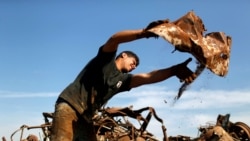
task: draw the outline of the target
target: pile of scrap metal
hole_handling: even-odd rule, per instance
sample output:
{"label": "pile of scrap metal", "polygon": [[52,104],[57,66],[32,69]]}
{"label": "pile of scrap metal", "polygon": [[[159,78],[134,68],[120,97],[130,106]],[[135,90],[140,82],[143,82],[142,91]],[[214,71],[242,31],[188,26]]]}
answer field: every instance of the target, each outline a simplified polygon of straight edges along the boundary
{"label": "pile of scrap metal", "polygon": [[201,126],[199,129],[199,133],[198,137],[194,138],[192,138],[188,136],[179,135],[174,137],[168,137],[169,141],[249,141],[250,139],[250,127],[246,124],[242,122],[236,122],[234,123],[229,120],[230,114],[222,115],[219,114],[215,125],[211,124],[205,126]]}
{"label": "pile of scrap metal", "polygon": [[[151,133],[147,130],[147,128],[152,117],[152,116],[163,125],[161,127],[163,135],[163,141],[167,141],[167,136],[165,127],[162,119],[158,117],[153,107],[146,107],[138,110],[134,110],[133,111],[131,107],[126,107],[124,108],[108,108],[104,109],[97,115],[93,118],[95,122],[96,131],[97,137],[99,141],[130,141],[134,140],[139,141],[158,141],[158,139]],[[131,122],[131,118],[137,120],[140,126],[141,127],[137,127]],[[148,111],[147,117],[143,117],[141,113],[145,111]]]}
{"label": "pile of scrap metal", "polygon": [[[163,141],[226,141],[250,141],[250,127],[246,124],[242,122],[236,122],[234,123],[229,120],[230,115],[218,115],[216,124],[213,125],[211,124],[207,126],[201,126],[199,129],[199,133],[197,137],[183,136],[185,135],[169,136],[168,138],[166,131],[167,131],[165,127],[162,119],[158,117],[153,107],[146,107],[138,110],[134,110],[130,107],[121,108],[117,108],[106,108],[99,111],[93,118],[94,123],[96,130],[96,134],[98,141],[159,141],[159,139],[152,134],[147,128],[151,120],[152,116],[158,121],[162,124],[161,128],[163,136]],[[24,129],[34,129],[41,128],[43,135],[41,140],[45,141],[49,141],[51,125],[52,125],[53,113],[43,113],[45,123],[38,126],[30,126],[24,125],[19,129],[14,132],[11,136],[11,141],[13,141],[13,137],[17,132],[21,131],[20,141],[39,141],[38,136],[32,134],[25,138],[24,137]],[[135,126],[135,122],[133,122],[138,120],[139,126]],[[2,141],[7,141],[3,136]],[[143,112],[148,112],[147,114],[143,114]],[[158,129],[150,129],[153,130],[160,130]]]}
{"label": "pile of scrap metal", "polygon": [[[19,138],[18,140],[21,141],[40,141],[37,135],[33,134],[28,134],[28,136],[27,137],[23,136],[25,135],[25,131],[29,133],[30,130],[35,129],[33,130],[37,129],[42,130],[42,136],[44,137],[41,137],[43,141],[49,141],[50,134],[52,122],[51,122],[53,118],[53,113],[50,113],[44,112],[43,115],[45,123],[37,126],[33,126],[23,125],[18,129],[11,134],[10,139],[12,141],[14,141],[14,137],[15,137],[15,141]],[[5,137],[2,137],[2,141],[7,141]],[[20,135],[20,137],[16,137],[18,135]],[[39,134],[40,136],[40,131]]]}
{"label": "pile of scrap metal", "polygon": [[[93,118],[95,129],[96,127],[96,134],[98,141],[129,141],[133,140],[142,141],[158,141],[154,135],[146,130],[152,116],[158,121],[162,124],[162,130],[164,139],[162,140],[167,141],[166,129],[161,118],[158,117],[155,111],[152,107],[146,107],[138,110],[134,110],[130,107],[123,108],[106,108],[98,111]],[[11,135],[10,139],[13,141],[14,137],[17,132],[21,132],[20,137],[20,141],[38,141],[38,137],[34,135],[30,135],[26,138],[24,138],[24,132],[27,128],[27,130],[41,128],[42,130],[43,136],[41,140],[45,141],[49,141],[53,117],[53,113],[43,113],[44,119],[45,119],[45,123],[38,126],[31,126],[23,125]],[[136,127],[129,119],[133,119],[137,120],[140,124],[140,128]],[[141,113],[145,111],[149,111],[145,119]],[[5,136],[1,140],[6,141]]]}

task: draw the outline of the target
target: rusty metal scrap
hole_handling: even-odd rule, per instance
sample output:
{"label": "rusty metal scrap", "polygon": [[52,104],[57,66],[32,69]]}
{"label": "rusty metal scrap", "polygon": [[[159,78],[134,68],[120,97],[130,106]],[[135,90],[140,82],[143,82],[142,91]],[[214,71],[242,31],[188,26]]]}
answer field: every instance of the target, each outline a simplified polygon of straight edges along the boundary
{"label": "rusty metal scrap", "polygon": [[152,28],[148,30],[158,35],[173,45],[174,45],[175,49],[182,52],[187,52],[193,55],[198,61],[215,74],[219,76],[224,76],[228,73],[231,45],[232,40],[230,36],[226,36],[224,32],[213,32],[203,35],[206,30],[204,25],[201,19],[192,11],[187,13],[187,14],[175,21],[171,22],[168,20],[162,20],[163,22]]}
{"label": "rusty metal scrap", "polygon": [[[96,136],[99,141],[155,141],[160,141],[150,131],[150,129],[147,129],[152,117],[153,117],[162,124],[163,141],[210,141],[212,140],[217,141],[221,140],[230,141],[245,141],[250,140],[250,127],[246,124],[242,122],[232,122],[229,120],[230,114],[222,115],[218,115],[216,124],[210,124],[206,126],[202,126],[198,129],[199,133],[196,137],[192,137],[185,135],[169,136],[168,138],[166,131],[167,131],[162,119],[158,117],[153,107],[148,107],[142,108],[138,110],[134,110],[130,107],[120,108],[113,107],[115,108],[107,108],[99,110],[93,118],[94,124],[96,131]],[[11,135],[11,141],[13,140],[13,136],[19,131],[21,131],[20,141],[27,141],[29,139],[36,140],[38,139],[36,135],[32,135],[25,138],[23,137],[24,129],[34,129],[41,128],[43,132],[43,139],[39,140],[49,141],[51,126],[52,125],[53,113],[43,113],[45,123],[38,126],[31,126],[23,125]],[[140,123],[140,127],[136,127],[130,120],[135,119]],[[147,116],[142,116],[142,112],[148,112]],[[6,141],[6,137],[2,137],[2,141]]]}
{"label": "rusty metal scrap", "polygon": [[[134,110],[133,111],[131,107],[126,107],[124,108],[108,108],[101,110],[99,114],[98,114],[93,118],[96,129],[97,129],[96,132],[98,140],[108,141],[129,141],[133,140],[142,141],[158,141],[154,135],[147,130],[147,127],[150,121],[152,116],[158,121],[162,123],[163,141],[168,141],[167,135],[166,133],[166,129],[161,118],[158,117],[153,107],[146,107],[138,110]],[[140,123],[141,123],[139,128],[133,125],[128,119],[129,118],[135,119]],[[141,113],[147,111],[148,111],[148,113],[146,117],[142,117]]]}
{"label": "rusty metal scrap", "polygon": [[[147,29],[149,31],[161,37],[174,46],[177,51],[189,53],[195,57],[198,61],[196,71],[195,69],[196,79],[202,73],[205,68],[209,69],[210,71],[219,76],[224,76],[228,73],[230,57],[232,38],[228,36],[223,32],[212,32],[205,34],[206,29],[200,17],[196,16],[194,12],[190,11],[185,15],[175,21],[171,22],[169,19],[156,21],[151,23]],[[177,96],[175,97],[175,101],[179,99],[190,84],[184,82],[179,89]]]}
{"label": "rusty metal scrap", "polygon": [[246,124],[242,122],[232,122],[229,120],[230,114],[222,115],[219,114],[217,118],[217,121],[215,125],[211,125],[202,127],[202,126],[199,128],[200,134],[199,138],[197,138],[197,141],[205,141],[216,140],[235,141],[246,141],[250,140],[250,127]]}

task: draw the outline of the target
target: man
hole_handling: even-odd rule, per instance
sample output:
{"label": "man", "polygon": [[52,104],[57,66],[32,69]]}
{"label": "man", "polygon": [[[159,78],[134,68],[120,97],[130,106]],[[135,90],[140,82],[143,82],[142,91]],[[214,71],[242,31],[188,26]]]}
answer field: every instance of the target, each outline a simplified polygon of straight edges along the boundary
{"label": "man", "polygon": [[171,67],[153,71],[148,73],[134,74],[129,73],[137,67],[139,63],[139,59],[136,54],[130,51],[125,51],[121,53],[116,57],[116,52],[120,43],[125,43],[144,38],[157,37],[158,36],[146,30],[152,27],[155,23],[151,24],[146,29],[132,30],[127,30],[118,32],[112,36],[110,38],[105,44],[100,47],[98,53],[83,69],[76,78],[60,95],[56,103],[52,124],[51,141],[95,141],[96,139],[93,124],[91,119],[96,110],[97,110],[111,98],[116,94],[123,91],[128,91],[133,88],[146,84],[159,82],[167,79],[173,76],[177,76],[181,80],[190,83],[195,79],[196,75],[186,66],[187,62],[182,63]]}

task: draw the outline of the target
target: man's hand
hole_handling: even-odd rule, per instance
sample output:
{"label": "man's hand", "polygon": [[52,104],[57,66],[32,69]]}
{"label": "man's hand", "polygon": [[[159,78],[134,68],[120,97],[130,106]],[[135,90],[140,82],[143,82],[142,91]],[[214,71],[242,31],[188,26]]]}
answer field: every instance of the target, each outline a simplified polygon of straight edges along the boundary
{"label": "man's hand", "polygon": [[187,67],[188,63],[192,61],[192,58],[190,58],[188,59],[182,63],[181,63],[177,65],[173,66],[173,71],[174,75],[180,79],[180,82],[184,82],[183,81],[186,83],[192,83],[193,81],[197,76],[196,74]]}
{"label": "man's hand", "polygon": [[146,31],[159,25],[165,23],[169,23],[169,20],[167,19],[165,20],[159,20],[151,22],[145,29]]}
{"label": "man's hand", "polygon": [[168,23],[170,21],[167,19],[165,20],[160,20],[154,21],[148,24],[146,28],[144,28],[140,34],[138,34],[136,38],[139,39],[144,38],[148,38],[152,37],[157,38],[160,36],[154,33],[149,31],[150,29],[164,23]]}
{"label": "man's hand", "polygon": [[152,32],[148,31],[144,29],[140,36],[143,37],[148,38],[152,37],[156,38],[160,37],[158,35]]}
{"label": "man's hand", "polygon": [[156,34],[149,31],[148,30],[159,25],[164,23],[168,23],[169,22],[168,18],[167,20],[160,20],[151,22],[143,31],[141,35],[139,36],[148,38],[152,37],[157,38],[160,36]]}

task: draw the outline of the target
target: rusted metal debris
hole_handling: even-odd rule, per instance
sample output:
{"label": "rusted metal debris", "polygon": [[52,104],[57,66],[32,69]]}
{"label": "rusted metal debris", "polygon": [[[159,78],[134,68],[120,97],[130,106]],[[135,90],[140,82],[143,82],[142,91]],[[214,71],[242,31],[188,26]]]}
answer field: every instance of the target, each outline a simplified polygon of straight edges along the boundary
{"label": "rusted metal debris", "polygon": [[[199,133],[196,137],[192,137],[185,135],[167,136],[167,130],[162,119],[158,117],[153,107],[147,107],[137,110],[133,110],[132,107],[118,108],[106,108],[99,111],[93,118],[94,123],[96,131],[96,136],[99,141],[160,141],[149,131],[151,130],[147,128],[150,123],[152,117],[153,117],[162,124],[161,128],[163,135],[163,141],[217,141],[221,140],[228,141],[246,141],[250,140],[250,127],[243,122],[232,122],[229,120],[230,114],[222,115],[218,115],[216,125],[201,126],[199,129]],[[49,141],[51,126],[52,125],[53,113],[43,113],[45,123],[38,126],[31,126],[23,125],[11,135],[11,141],[13,141],[13,137],[17,132],[21,132],[20,141],[38,141],[38,136],[34,135],[31,135],[26,138],[23,135],[25,129],[34,129],[41,128],[43,135],[41,140],[45,141]],[[136,120],[140,123],[140,127],[136,127],[130,120]],[[145,117],[141,114],[146,111],[148,113]],[[1,140],[6,141],[5,136]],[[159,130],[158,128],[153,130]]]}
{"label": "rusted metal debris", "polygon": [[224,32],[211,32],[204,35],[204,33],[206,30],[201,18],[200,19],[192,10],[185,15],[177,20],[172,22],[169,20],[163,20],[157,24],[152,28],[148,30],[158,35],[163,38],[174,46],[176,50],[189,53],[193,55],[199,62],[214,73],[219,76],[225,76],[228,71],[230,55],[231,45],[232,40],[230,36],[226,36]]}
{"label": "rusted metal debris", "polygon": [[[31,134],[27,136],[29,137],[23,137],[24,133],[24,131],[34,129],[41,129],[42,131],[43,141],[49,141],[50,133],[51,129],[51,125],[52,125],[51,121],[53,118],[53,113],[48,113],[44,112],[43,115],[45,123],[42,124],[37,126],[33,126],[23,125],[18,129],[11,134],[10,139],[11,141],[15,141],[13,139],[16,134],[16,133],[21,132],[20,134],[19,141],[38,141],[38,135]],[[2,137],[2,141],[7,141],[5,137]]]}
{"label": "rusted metal debris", "polygon": [[[209,69],[210,71],[219,76],[224,76],[228,73],[230,57],[232,38],[228,36],[223,32],[212,32],[205,34],[204,33],[206,30],[205,26],[203,23],[201,18],[195,15],[195,14],[192,10],[185,15],[175,21],[171,22],[169,19],[161,20],[151,23],[149,30],[151,32],[158,35],[174,46],[177,51],[189,53],[195,57],[198,61],[197,66],[195,72],[197,76],[196,79],[202,73],[205,68]],[[178,94],[174,100],[178,100],[190,84],[186,83],[183,83],[179,90]]]}

